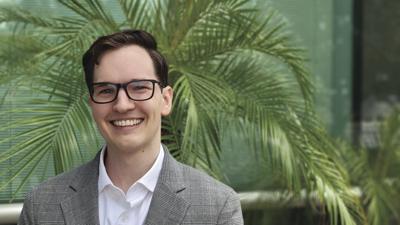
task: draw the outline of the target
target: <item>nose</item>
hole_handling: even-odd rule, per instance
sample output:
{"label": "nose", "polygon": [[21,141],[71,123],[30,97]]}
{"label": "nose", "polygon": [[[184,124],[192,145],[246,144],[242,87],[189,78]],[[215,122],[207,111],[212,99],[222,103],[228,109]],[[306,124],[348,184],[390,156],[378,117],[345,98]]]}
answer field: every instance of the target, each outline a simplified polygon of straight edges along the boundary
{"label": "nose", "polygon": [[135,107],[135,101],[128,98],[128,96],[126,92],[123,88],[121,88],[118,93],[116,100],[114,101],[113,110],[118,112],[120,113],[124,113],[128,111],[133,110]]}

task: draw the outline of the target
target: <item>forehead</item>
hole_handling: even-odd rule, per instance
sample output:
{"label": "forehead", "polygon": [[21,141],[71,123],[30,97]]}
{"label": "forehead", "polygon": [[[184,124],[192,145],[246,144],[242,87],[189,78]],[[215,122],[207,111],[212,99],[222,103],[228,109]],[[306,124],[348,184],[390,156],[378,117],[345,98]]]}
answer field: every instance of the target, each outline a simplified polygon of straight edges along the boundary
{"label": "forehead", "polygon": [[93,82],[126,82],[133,79],[156,79],[156,77],[153,62],[150,56],[147,51],[143,48],[139,46],[135,45],[130,45],[124,47],[106,52],[100,59],[98,65],[95,64]]}

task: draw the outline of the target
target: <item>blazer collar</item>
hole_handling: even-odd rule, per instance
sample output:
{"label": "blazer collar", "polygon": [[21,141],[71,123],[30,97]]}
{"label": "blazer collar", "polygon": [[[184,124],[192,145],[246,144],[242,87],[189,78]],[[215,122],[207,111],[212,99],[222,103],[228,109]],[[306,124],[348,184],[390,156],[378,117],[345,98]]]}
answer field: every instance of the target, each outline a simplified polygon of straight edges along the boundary
{"label": "blazer collar", "polygon": [[65,219],[66,225],[82,225],[84,224],[99,225],[98,206],[98,166],[100,155],[100,151],[93,160],[79,169],[75,171],[75,178],[69,186],[70,197],[61,202],[61,206]]}
{"label": "blazer collar", "polygon": [[[162,167],[153,195],[149,210],[144,225],[157,225],[180,224],[182,221],[189,207],[189,203],[185,201],[181,194],[185,191],[186,187],[184,180],[184,175],[183,166],[174,159],[169,153],[167,148],[163,146],[165,154]],[[66,225],[79,225],[84,224],[99,225],[98,204],[98,172],[100,155],[100,151],[93,160],[75,172],[75,178],[69,187],[70,197],[61,202],[61,206],[65,219]]]}
{"label": "blazer collar", "polygon": [[157,225],[180,224],[182,221],[189,207],[189,203],[185,201],[181,194],[185,191],[186,187],[184,180],[183,168],[169,153],[167,148],[163,145],[165,153],[163,164],[156,187],[155,188],[147,217],[144,224],[147,225]]}

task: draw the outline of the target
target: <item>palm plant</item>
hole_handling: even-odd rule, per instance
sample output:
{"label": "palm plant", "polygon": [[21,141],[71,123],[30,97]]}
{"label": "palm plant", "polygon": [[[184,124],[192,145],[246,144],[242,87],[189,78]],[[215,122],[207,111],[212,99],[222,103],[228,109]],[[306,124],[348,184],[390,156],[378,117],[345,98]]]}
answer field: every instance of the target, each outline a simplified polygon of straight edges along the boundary
{"label": "palm plant", "polygon": [[372,149],[363,147],[359,149],[349,148],[343,148],[343,158],[347,168],[352,176],[353,184],[360,187],[360,189],[363,194],[363,207],[366,212],[368,220],[371,225],[399,224],[400,220],[400,203],[394,199],[400,198],[400,178],[398,173],[400,166],[400,110],[398,107],[379,124],[378,132],[373,136],[368,137],[377,144]]}
{"label": "palm plant", "polygon": [[272,9],[263,15],[244,0],[215,0],[161,1],[119,0],[120,11],[113,16],[100,0],[59,0],[60,7],[67,9],[70,16],[60,17],[51,17],[10,6],[2,7],[0,11],[0,22],[5,23],[13,29],[12,33],[2,32],[0,48],[2,61],[0,83],[5,90],[2,107],[1,117],[9,116],[10,120],[1,126],[0,131],[15,130],[15,134],[0,141],[0,143],[13,142],[12,147],[0,152],[0,163],[14,162],[10,169],[11,176],[0,183],[0,190],[13,182],[18,182],[16,193],[27,184],[33,171],[42,171],[45,175],[51,166],[57,174],[78,164],[97,151],[101,141],[93,123],[87,103],[87,92],[84,84],[80,62],[82,54],[96,37],[126,28],[144,29],[155,35],[162,53],[166,56],[170,66],[170,82],[174,88],[175,96],[172,116],[163,119],[163,141],[178,160],[203,169],[221,179],[223,174],[218,165],[222,139],[230,136],[225,132],[236,132],[243,136],[250,147],[246,150],[259,152],[270,160],[276,170],[283,174],[289,191],[297,194],[301,188],[316,192],[319,199],[326,204],[332,224],[355,224],[364,220],[359,210],[356,197],[349,191],[345,172],[337,162],[334,148],[313,112],[313,88],[310,76],[304,67],[305,63],[302,50],[292,44],[290,34],[286,32],[284,20]]}

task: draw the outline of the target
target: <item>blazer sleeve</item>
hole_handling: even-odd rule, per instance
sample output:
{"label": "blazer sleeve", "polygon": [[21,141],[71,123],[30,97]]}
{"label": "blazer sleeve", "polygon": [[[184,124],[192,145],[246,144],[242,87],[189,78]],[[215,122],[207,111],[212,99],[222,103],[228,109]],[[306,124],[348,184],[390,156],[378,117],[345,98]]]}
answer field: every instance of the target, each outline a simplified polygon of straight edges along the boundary
{"label": "blazer sleeve", "polygon": [[23,208],[18,221],[17,225],[34,225],[33,214],[33,202],[32,198],[33,192],[32,190],[26,197],[24,201]]}
{"label": "blazer sleeve", "polygon": [[244,224],[243,219],[243,217],[240,203],[239,196],[234,192],[229,195],[228,196],[224,205],[218,218],[218,225],[242,225]]}

